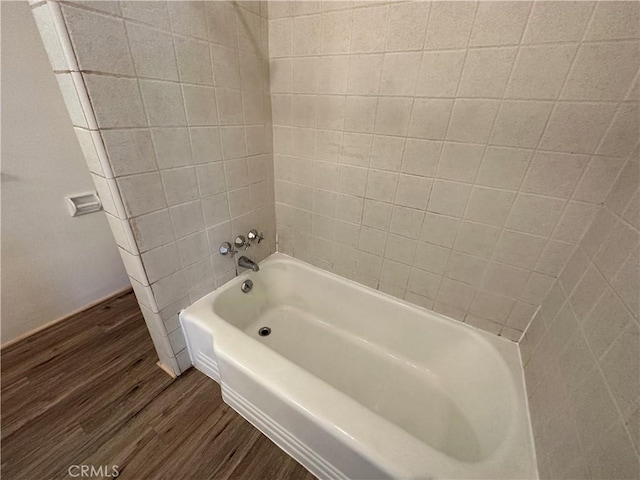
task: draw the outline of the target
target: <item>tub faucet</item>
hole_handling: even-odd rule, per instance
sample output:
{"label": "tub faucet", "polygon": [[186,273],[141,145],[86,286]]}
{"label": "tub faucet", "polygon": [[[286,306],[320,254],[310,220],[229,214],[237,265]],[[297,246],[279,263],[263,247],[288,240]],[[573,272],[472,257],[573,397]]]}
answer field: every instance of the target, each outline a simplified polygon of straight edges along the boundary
{"label": "tub faucet", "polygon": [[253,261],[245,256],[241,256],[238,260],[238,266],[245,268],[250,269],[255,272],[259,272],[259,268],[258,264]]}

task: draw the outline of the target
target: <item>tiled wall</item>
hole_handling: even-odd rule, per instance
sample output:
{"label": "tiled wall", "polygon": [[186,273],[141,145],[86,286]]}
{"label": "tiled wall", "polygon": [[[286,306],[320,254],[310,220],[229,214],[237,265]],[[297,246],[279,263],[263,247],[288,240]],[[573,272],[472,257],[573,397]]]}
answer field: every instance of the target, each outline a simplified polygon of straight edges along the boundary
{"label": "tiled wall", "polygon": [[637,154],[627,165],[585,236],[553,286],[522,340],[521,347],[540,474],[542,478],[638,479],[640,475],[640,348],[639,326],[640,296],[640,209],[639,196],[640,170]]}
{"label": "tiled wall", "polygon": [[638,2],[456,2],[270,2],[269,7],[269,50],[273,115],[277,223],[279,250],[367,285],[513,339],[518,339],[593,219],[638,140]]}
{"label": "tiled wall", "polygon": [[177,374],[190,364],[177,315],[178,311],[236,275],[234,260],[217,254],[219,244],[254,228],[264,232],[266,240],[246,253],[258,261],[275,250],[275,220],[267,42],[266,5],[255,2],[185,2],[91,1],[87,2],[32,2],[32,8],[77,134],[162,363]]}

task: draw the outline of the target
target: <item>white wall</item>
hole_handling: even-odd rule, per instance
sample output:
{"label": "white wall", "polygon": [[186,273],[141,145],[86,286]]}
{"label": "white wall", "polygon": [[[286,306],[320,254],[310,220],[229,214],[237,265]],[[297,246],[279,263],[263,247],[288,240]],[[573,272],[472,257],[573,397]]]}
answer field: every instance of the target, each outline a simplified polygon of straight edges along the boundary
{"label": "white wall", "polygon": [[94,189],[90,176],[34,21],[26,2],[1,2],[2,79],[2,188],[2,240],[1,244],[2,266],[1,343],[5,343],[126,287],[129,282],[103,212],[72,218],[66,212],[63,196]]}

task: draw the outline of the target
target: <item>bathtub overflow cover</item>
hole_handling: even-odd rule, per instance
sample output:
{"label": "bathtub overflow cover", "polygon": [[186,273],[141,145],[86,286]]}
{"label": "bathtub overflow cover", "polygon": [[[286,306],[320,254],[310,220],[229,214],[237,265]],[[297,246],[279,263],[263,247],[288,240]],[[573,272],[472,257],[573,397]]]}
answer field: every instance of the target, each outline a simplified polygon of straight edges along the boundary
{"label": "bathtub overflow cover", "polygon": [[259,335],[264,337],[270,335],[271,331],[272,330],[268,327],[261,327],[258,331]]}

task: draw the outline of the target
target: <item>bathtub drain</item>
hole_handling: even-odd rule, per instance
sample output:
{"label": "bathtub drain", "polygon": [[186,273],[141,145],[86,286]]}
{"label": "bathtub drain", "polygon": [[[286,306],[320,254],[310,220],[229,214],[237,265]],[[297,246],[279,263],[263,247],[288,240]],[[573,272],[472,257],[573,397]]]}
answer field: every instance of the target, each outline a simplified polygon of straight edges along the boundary
{"label": "bathtub drain", "polygon": [[271,331],[272,330],[268,327],[261,327],[258,331],[259,335],[264,337],[270,335]]}

